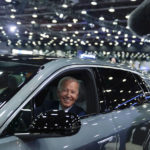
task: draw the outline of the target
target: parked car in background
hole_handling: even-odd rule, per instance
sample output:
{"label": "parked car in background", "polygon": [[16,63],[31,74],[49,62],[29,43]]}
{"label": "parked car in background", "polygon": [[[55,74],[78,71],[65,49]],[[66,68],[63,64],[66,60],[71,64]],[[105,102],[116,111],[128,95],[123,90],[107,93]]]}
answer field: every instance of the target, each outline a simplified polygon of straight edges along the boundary
{"label": "parked car in background", "polygon": [[[149,87],[150,81],[148,75],[141,73],[118,64],[113,64],[98,60],[91,60],[72,58],[74,59],[65,59],[67,58],[40,60],[36,59],[32,60],[28,58],[29,60],[1,59],[0,64],[0,149],[5,150],[55,150],[59,150],[63,149],[68,150],[76,149],[83,150],[132,150],[134,149],[139,150],[146,150],[150,149],[150,120]],[[85,110],[87,114],[79,118],[76,114],[66,113],[61,110],[51,110],[47,112],[41,112],[37,117],[36,113],[36,109],[44,107],[45,100],[46,101],[58,100],[56,91],[58,82],[63,76],[72,76],[79,80],[81,84],[79,98],[76,103]]]}

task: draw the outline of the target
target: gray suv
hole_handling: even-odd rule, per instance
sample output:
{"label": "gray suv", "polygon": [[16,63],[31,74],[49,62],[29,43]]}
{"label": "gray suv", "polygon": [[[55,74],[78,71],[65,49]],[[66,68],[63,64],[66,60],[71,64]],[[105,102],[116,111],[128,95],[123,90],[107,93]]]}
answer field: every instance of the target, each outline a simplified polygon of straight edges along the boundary
{"label": "gray suv", "polygon": [[[150,83],[148,75],[136,71],[128,68],[122,65],[117,65],[98,60],[70,59],[61,58],[63,59],[49,59],[41,60],[37,59],[33,60],[29,59],[24,61],[13,59],[1,59],[0,64],[0,149],[5,150],[62,150],[60,149],[71,150],[75,149],[82,150],[150,150],[150,107],[149,100],[150,96],[149,91],[149,85]],[[57,85],[59,80],[66,76],[71,76],[76,78],[81,83],[80,94],[76,104],[86,111],[86,115],[80,117],[75,114],[65,112],[61,110],[54,110],[50,108],[50,110],[45,112],[44,111],[37,115],[36,112],[38,108],[45,108],[45,102],[57,101]]]}

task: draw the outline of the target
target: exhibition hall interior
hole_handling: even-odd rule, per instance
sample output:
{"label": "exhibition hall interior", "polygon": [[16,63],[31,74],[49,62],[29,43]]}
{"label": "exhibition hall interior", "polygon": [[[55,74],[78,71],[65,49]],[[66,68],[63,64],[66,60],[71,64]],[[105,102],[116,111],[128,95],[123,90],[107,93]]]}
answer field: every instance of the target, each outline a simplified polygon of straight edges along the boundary
{"label": "exhibition hall interior", "polygon": [[49,57],[65,57],[70,58],[75,57],[95,59],[100,59],[108,61],[113,57],[116,59],[117,63],[124,63],[143,71],[150,72],[150,41],[148,36],[138,34],[130,29],[129,20],[131,14],[144,0],[1,0],[0,3],[0,55],[7,57],[27,57],[38,57],[42,58]]}
{"label": "exhibition hall interior", "polygon": [[0,150],[103,150],[150,150],[150,0],[0,0],[0,104]]}

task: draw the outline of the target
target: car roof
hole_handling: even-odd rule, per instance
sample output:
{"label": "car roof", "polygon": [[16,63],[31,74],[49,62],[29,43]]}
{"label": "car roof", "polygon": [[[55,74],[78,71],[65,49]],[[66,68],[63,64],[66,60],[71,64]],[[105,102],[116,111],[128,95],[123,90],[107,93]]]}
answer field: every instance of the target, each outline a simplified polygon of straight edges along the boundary
{"label": "car roof", "polygon": [[8,63],[4,65],[27,65],[40,67],[42,66],[46,66],[50,67],[54,64],[55,67],[59,66],[58,67],[58,69],[66,66],[73,65],[100,65],[102,67],[108,67],[112,68],[125,70],[137,73],[141,75],[149,75],[147,74],[130,66],[122,63],[116,63],[114,64],[109,61],[111,60],[91,59],[82,59],[74,57],[72,58],[61,58],[41,56],[35,56],[23,55],[25,56],[20,55],[14,56],[10,55],[6,55],[4,56],[0,56],[0,62],[3,63],[7,62]]}
{"label": "car roof", "polygon": [[143,73],[139,70],[136,70],[136,69],[128,65],[128,67],[126,64],[120,63],[114,63],[114,64],[109,61],[109,60],[93,59],[88,59],[72,58],[58,58],[60,59],[56,59],[55,61],[45,63],[45,66],[47,66],[51,65],[51,67],[53,62],[56,65],[54,66],[66,67],[64,66],[75,65],[90,65],[90,66],[94,65],[98,65],[102,67],[108,67],[113,68],[126,70],[134,72],[132,71],[134,71],[138,73]]}
{"label": "car roof", "polygon": [[10,64],[15,65],[19,64],[26,65],[41,66],[44,64],[53,60],[54,60],[58,59],[54,57],[38,56],[30,56],[26,55],[22,56],[5,55],[6,56],[0,56],[0,61],[1,63],[6,62],[8,62],[7,65],[12,65]]}

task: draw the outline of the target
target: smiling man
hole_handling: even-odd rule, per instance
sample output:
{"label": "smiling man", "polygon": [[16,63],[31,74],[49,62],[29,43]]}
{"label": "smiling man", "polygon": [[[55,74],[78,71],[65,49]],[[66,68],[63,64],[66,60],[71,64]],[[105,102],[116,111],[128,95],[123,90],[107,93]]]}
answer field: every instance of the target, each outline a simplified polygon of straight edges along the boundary
{"label": "smiling man", "polygon": [[77,114],[78,116],[82,116],[86,114],[84,110],[78,106],[74,104],[77,100],[79,95],[80,84],[77,79],[68,76],[63,78],[59,81],[57,89],[59,101],[60,101],[58,108],[59,106],[59,110],[61,110],[61,109],[67,112],[71,112]]}

